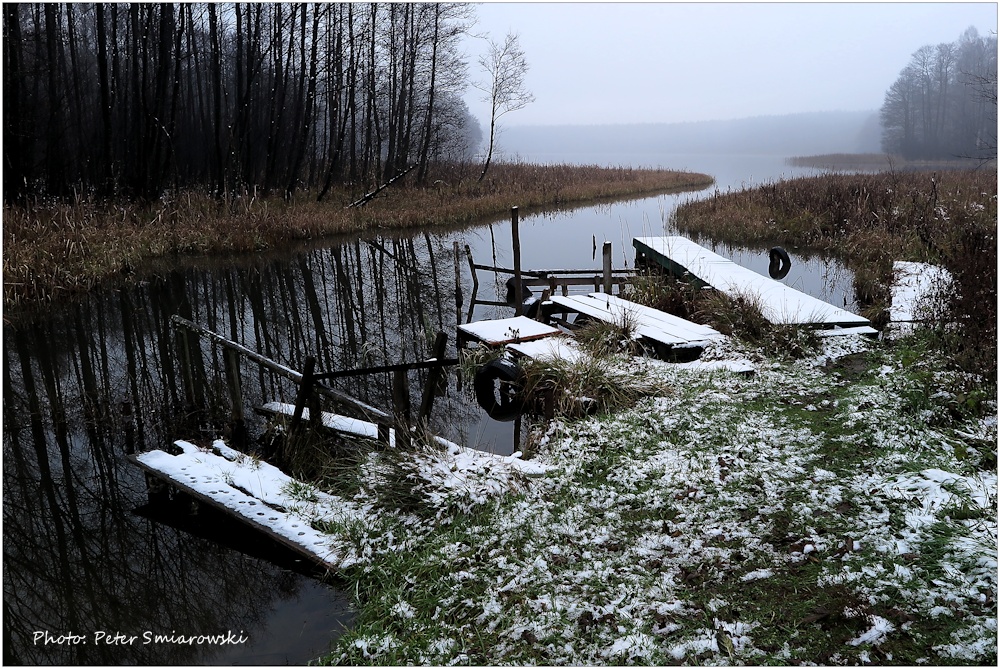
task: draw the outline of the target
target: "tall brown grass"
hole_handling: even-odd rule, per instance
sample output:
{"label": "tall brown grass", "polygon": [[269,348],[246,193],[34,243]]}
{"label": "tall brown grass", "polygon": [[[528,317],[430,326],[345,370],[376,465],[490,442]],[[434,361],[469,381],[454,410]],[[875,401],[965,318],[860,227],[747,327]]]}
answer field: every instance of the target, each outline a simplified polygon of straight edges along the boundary
{"label": "tall brown grass", "polygon": [[152,203],[104,201],[82,196],[69,201],[36,201],[19,205],[5,204],[3,213],[4,307],[49,302],[65,294],[82,291],[132,272],[141,274],[143,263],[154,258],[210,253],[243,253],[278,246],[287,242],[377,229],[472,223],[476,221],[507,216],[512,205],[527,210],[607,199],[622,199],[658,192],[702,188],[713,182],[707,175],[664,170],[555,165],[506,164],[494,164],[485,180],[477,182],[478,172],[469,166],[443,166],[424,188],[405,183],[388,188],[362,207],[346,207],[374,186],[344,187],[317,203],[315,193],[304,192],[292,201],[246,193],[227,200],[217,200],[206,193],[188,192],[169,194]]}
{"label": "tall brown grass", "polygon": [[705,200],[681,205],[673,220],[681,231],[744,244],[775,244],[825,252],[839,257],[856,272],[855,287],[866,314],[877,323],[885,320],[894,260],[924,261],[944,266],[954,277],[956,286],[935,318],[942,350],[961,368],[995,381],[997,341],[997,170],[984,170],[832,175],[776,182],[734,193],[717,194]]}

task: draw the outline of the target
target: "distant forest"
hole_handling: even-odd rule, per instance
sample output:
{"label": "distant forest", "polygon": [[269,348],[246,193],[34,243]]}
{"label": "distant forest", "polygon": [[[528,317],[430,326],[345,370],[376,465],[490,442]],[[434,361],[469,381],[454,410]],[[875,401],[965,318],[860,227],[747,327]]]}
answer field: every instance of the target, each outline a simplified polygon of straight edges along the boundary
{"label": "distant forest", "polygon": [[914,53],[911,60],[888,90],[880,114],[883,131],[882,147],[885,152],[900,155],[908,159],[936,159],[960,157],[988,159],[997,157],[997,36],[982,37],[971,26],[956,42],[922,47]]}
{"label": "distant forest", "polygon": [[457,48],[460,38],[472,23],[472,6],[458,3],[97,3],[3,3],[4,200],[10,201],[29,196],[61,196],[80,191],[151,199],[174,187],[205,187],[218,196],[254,189],[289,196],[302,187],[314,188],[322,197],[333,184],[383,182],[406,170],[415,170],[416,180],[425,180],[434,161],[464,157],[480,143],[481,131],[462,100],[468,68]]}

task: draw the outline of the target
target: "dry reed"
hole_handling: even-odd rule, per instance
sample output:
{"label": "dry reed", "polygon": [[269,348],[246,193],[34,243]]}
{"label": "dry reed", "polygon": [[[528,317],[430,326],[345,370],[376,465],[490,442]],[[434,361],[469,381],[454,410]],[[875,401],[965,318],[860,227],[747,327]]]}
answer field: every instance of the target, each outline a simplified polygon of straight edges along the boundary
{"label": "dry reed", "polygon": [[[956,288],[937,315],[943,350],[961,369],[995,379],[997,336],[997,173],[995,169],[957,171],[830,175],[771,183],[742,191],[715,195],[700,202],[686,203],[675,212],[674,220],[679,230],[733,242],[754,245],[777,244],[828,253],[841,258],[855,273],[855,289],[864,314],[877,323],[884,323],[892,277],[892,262],[898,260],[920,261],[942,265],[954,276]],[[944,328],[947,323],[957,323],[959,327]]]}
{"label": "dry reed", "polygon": [[483,183],[472,166],[441,168],[425,188],[406,183],[388,188],[362,207],[346,207],[371,188],[339,189],[320,204],[313,193],[304,192],[291,201],[248,193],[221,200],[199,192],[171,193],[152,203],[102,201],[80,196],[68,201],[34,201],[22,204],[4,204],[4,307],[43,303],[141,272],[142,265],[152,259],[197,254],[249,253],[295,241],[378,229],[467,224],[486,219],[505,217],[513,205],[525,210],[607,199],[622,199],[653,193],[706,187],[712,179],[705,175],[663,170],[556,165],[494,164]]}

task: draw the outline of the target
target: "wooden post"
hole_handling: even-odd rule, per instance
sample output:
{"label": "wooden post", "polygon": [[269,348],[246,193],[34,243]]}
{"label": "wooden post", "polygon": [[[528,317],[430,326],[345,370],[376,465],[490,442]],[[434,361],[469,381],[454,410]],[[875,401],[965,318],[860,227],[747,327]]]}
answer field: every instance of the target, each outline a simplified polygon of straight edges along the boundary
{"label": "wooden post", "polygon": [[296,401],[295,408],[293,415],[291,428],[293,433],[298,430],[303,413],[305,407],[312,389],[316,359],[312,356],[307,356],[305,361]]}
{"label": "wooden post", "polygon": [[518,206],[511,207],[511,223],[512,245],[515,287],[515,316],[521,316],[523,304],[522,284],[519,231],[518,214]]}
{"label": "wooden post", "polygon": [[463,299],[460,276],[459,242],[456,239],[453,243],[455,280],[456,325],[461,325],[461,307]]}
{"label": "wooden post", "polygon": [[472,294],[470,298],[470,302],[467,319],[467,322],[472,322],[473,314],[479,287],[478,277],[470,247],[467,243],[465,246],[465,250],[473,282]]}
{"label": "wooden post", "polygon": [[610,241],[604,242],[602,251],[603,257],[603,289],[606,294],[612,294],[612,245]]}
{"label": "wooden post", "polygon": [[[423,392],[421,403],[418,414],[418,422],[423,423],[429,421],[433,405],[434,396],[440,380],[444,372],[444,366],[439,367],[434,367],[429,370],[427,380]],[[444,358],[445,350],[447,342],[447,334],[441,331],[437,334],[433,348],[432,355],[435,359],[440,360]]]}
{"label": "wooden post", "polygon": [[394,409],[396,420],[396,447],[401,448],[408,448],[410,444],[410,405],[407,372],[403,370],[398,370],[393,373],[392,389]]}

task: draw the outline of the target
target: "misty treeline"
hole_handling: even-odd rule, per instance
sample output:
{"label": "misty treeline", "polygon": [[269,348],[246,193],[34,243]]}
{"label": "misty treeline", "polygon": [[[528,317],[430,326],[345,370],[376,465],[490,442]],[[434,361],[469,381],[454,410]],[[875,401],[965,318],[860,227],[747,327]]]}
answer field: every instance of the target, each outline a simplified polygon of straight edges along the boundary
{"label": "misty treeline", "polygon": [[996,158],[997,106],[997,36],[982,37],[971,27],[954,43],[943,43],[936,46],[926,45],[918,49],[887,92],[880,112],[883,131],[882,148],[888,153],[900,155],[908,159],[934,159],[964,157],[987,159]]}
{"label": "misty treeline", "polygon": [[481,131],[460,96],[466,85],[467,67],[458,49],[459,39],[474,23],[472,6],[456,3],[97,3],[3,3],[4,200],[10,201],[29,196],[60,196],[81,192],[151,199],[173,188],[202,188],[221,198],[247,191],[290,197],[299,188],[313,188],[321,200],[337,184],[378,184],[410,169],[423,182],[434,162],[464,158],[480,141]]}

